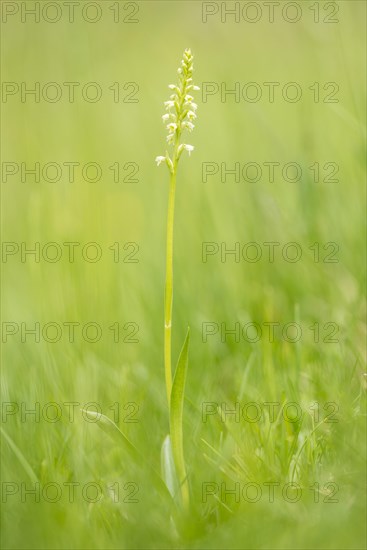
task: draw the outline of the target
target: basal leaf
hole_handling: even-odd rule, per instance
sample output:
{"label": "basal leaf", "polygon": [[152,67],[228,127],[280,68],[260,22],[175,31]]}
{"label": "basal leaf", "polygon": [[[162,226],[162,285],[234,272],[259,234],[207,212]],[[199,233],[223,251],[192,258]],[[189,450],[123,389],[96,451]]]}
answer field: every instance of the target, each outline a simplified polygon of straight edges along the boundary
{"label": "basal leaf", "polygon": [[185,507],[189,502],[189,492],[183,450],[183,410],[185,387],[186,378],[188,363],[188,352],[190,332],[188,329],[185,341],[179,357],[174,377],[171,394],[170,405],[170,426],[172,449],[173,456],[177,474],[181,488],[182,500]]}
{"label": "basal leaf", "polygon": [[180,490],[179,485],[177,478],[176,470],[173,455],[170,435],[167,435],[164,440],[162,445],[161,452],[161,474],[164,481],[173,499],[177,498]]}

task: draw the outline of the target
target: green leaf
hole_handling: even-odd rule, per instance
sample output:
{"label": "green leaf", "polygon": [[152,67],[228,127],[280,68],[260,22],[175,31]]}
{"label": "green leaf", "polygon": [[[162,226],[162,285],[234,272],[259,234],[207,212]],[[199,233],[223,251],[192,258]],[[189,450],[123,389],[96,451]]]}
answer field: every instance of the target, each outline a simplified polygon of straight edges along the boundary
{"label": "green leaf", "polygon": [[171,394],[170,405],[170,426],[172,450],[175,466],[181,489],[182,500],[185,507],[189,505],[189,491],[184,458],[183,445],[183,409],[185,386],[188,363],[188,353],[190,330],[188,327],[186,338],[179,357],[174,377]]}
{"label": "green leaf", "polygon": [[161,449],[161,474],[164,481],[173,499],[175,499],[179,493],[179,486],[176,473],[176,470],[173,457],[171,441],[170,435],[167,435],[164,440]]}

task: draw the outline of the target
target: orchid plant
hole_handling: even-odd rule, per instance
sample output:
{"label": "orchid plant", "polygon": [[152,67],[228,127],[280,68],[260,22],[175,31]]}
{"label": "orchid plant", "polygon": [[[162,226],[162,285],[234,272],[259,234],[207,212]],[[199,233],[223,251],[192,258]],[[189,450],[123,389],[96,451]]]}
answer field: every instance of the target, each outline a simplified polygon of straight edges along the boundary
{"label": "orchid plant", "polygon": [[191,132],[194,128],[197,106],[193,100],[192,92],[200,89],[193,85],[192,77],[193,71],[193,56],[188,48],[184,53],[180,68],[178,69],[179,81],[177,85],[172,84],[168,87],[173,91],[169,100],[165,102],[166,113],[162,117],[168,131],[167,142],[172,154],[167,151],[165,156],[156,157],[157,164],[166,163],[170,174],[169,198],[168,205],[167,229],[166,270],[164,328],[164,356],[166,391],[169,409],[170,432],[164,440],[161,451],[161,476],[157,473],[154,467],[146,463],[145,458],[114,422],[105,415],[89,410],[83,411],[91,421],[97,422],[100,428],[124,446],[134,462],[147,466],[151,474],[153,484],[163,497],[168,496],[181,509],[187,511],[189,506],[189,488],[185,465],[183,449],[183,432],[182,428],[184,393],[188,361],[189,329],[180,354],[174,376],[172,381],[171,352],[173,285],[173,233],[176,180],[178,161],[185,150],[190,155],[194,147],[181,141],[182,136],[185,131]]}
{"label": "orchid plant", "polygon": [[[167,112],[161,117],[168,131],[167,143],[172,152],[166,151],[166,156],[156,156],[157,165],[164,163],[168,166],[170,177],[167,223],[166,262],[164,325],[164,363],[166,390],[170,416],[170,435],[167,436],[162,448],[162,473],[173,469],[167,468],[172,456],[183,505],[187,507],[189,503],[189,490],[183,451],[183,439],[182,422],[184,393],[188,359],[189,329],[179,357],[173,380],[172,379],[171,352],[173,291],[173,238],[176,182],[178,163],[184,150],[190,155],[194,148],[192,145],[182,142],[182,138],[185,131],[192,132],[196,118],[197,105],[191,93],[200,89],[193,84],[193,56],[190,49],[185,49],[178,73],[178,84],[170,84],[169,89],[173,92],[168,100],[164,104]],[[170,492],[175,494],[174,484],[165,477]]]}

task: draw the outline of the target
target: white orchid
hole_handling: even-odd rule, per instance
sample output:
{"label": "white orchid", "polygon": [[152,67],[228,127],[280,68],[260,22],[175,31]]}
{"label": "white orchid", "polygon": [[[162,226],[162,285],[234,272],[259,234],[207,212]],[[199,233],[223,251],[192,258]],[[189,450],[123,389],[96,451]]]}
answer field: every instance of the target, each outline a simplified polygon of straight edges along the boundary
{"label": "white orchid", "polygon": [[169,84],[168,87],[173,92],[170,96],[169,100],[164,102],[165,107],[167,112],[162,116],[162,120],[166,125],[168,132],[166,139],[168,144],[173,146],[172,159],[167,152],[166,157],[160,156],[156,158],[157,165],[160,165],[165,160],[172,174],[175,172],[178,161],[183,151],[187,151],[189,156],[194,149],[192,145],[180,143],[182,132],[186,130],[191,133],[195,127],[194,122],[197,117],[196,112],[197,106],[191,93],[200,89],[199,87],[193,84],[193,57],[190,50],[188,49],[184,52],[180,67],[178,70],[179,80],[178,84]]}
{"label": "white orchid", "polygon": [[184,149],[188,152],[188,153],[190,157],[191,152],[194,150],[194,146],[186,144],[183,144]]}
{"label": "white orchid", "polygon": [[162,156],[158,156],[155,159],[156,164],[157,162],[157,166],[158,166],[167,159],[165,158],[167,157]]}

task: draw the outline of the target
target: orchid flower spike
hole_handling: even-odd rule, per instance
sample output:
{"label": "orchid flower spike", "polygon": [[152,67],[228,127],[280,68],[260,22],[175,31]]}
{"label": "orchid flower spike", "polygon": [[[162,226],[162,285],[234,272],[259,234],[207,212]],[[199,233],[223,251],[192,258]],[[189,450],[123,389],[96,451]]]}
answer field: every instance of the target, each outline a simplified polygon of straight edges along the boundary
{"label": "orchid flower spike", "polygon": [[193,56],[190,49],[185,49],[179,70],[178,71],[178,84],[171,84],[167,87],[173,92],[164,104],[166,112],[162,117],[163,122],[166,126],[168,133],[166,140],[169,146],[172,146],[173,150],[171,156],[167,151],[165,156],[157,156],[156,160],[158,166],[165,161],[171,173],[175,172],[178,161],[183,151],[186,150],[190,156],[194,148],[192,145],[181,143],[181,138],[183,131],[193,132],[195,125],[197,105],[193,101],[192,92],[200,90],[199,87],[193,84]]}

